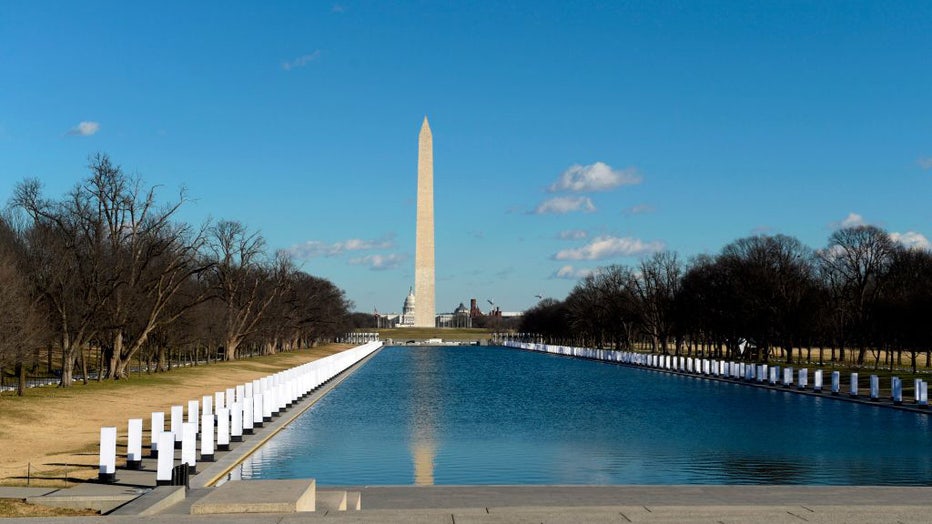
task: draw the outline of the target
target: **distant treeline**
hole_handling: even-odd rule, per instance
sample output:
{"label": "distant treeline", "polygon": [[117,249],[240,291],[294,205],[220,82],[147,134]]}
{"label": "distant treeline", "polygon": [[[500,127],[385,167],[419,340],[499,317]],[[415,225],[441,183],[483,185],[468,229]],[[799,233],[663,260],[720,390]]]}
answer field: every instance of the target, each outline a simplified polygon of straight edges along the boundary
{"label": "distant treeline", "polygon": [[281,252],[270,255],[260,234],[233,220],[222,220],[196,226],[177,220],[178,211],[187,201],[183,190],[171,202],[157,200],[156,189],[127,174],[104,154],[90,158],[90,174],[59,200],[44,196],[38,179],[19,182],[0,222],[0,367],[24,377],[27,366],[35,366],[39,349],[57,350],[62,386],[70,386],[77,365],[85,378],[92,348],[99,356],[100,376],[114,379],[126,377],[133,359],[163,370],[167,364],[166,351],[177,351],[230,360],[244,353],[270,353],[312,345],[348,331],[352,305],[333,283],[298,270],[289,258]]}
{"label": "distant treeline", "polygon": [[701,353],[730,358],[766,361],[779,348],[790,363],[794,350],[831,349],[831,360],[850,361],[861,367],[870,353],[876,363],[899,361],[906,352],[915,372],[917,356],[925,352],[927,366],[932,343],[932,254],[928,250],[903,247],[882,229],[871,225],[841,228],[830,235],[826,247],[815,251],[789,235],[757,236],[739,239],[725,246],[717,256],[700,256],[686,263],[673,252],[659,252],[632,266],[609,266],[581,279],[565,300],[546,299],[525,313],[520,330],[550,343],[626,349],[635,345],[663,353]]}

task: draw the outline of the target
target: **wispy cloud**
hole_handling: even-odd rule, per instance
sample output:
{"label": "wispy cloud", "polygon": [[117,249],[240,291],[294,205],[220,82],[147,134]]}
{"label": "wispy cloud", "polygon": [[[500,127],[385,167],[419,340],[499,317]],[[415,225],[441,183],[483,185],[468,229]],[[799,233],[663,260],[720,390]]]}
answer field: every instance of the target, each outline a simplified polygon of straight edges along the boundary
{"label": "wispy cloud", "polygon": [[584,239],[588,237],[587,231],[583,230],[576,229],[574,230],[568,230],[562,231],[558,234],[558,238],[562,240],[580,240]]}
{"label": "wispy cloud", "polygon": [[659,241],[646,242],[632,237],[599,236],[585,246],[578,248],[561,250],[552,257],[556,260],[600,260],[609,258],[637,256],[645,255],[660,251],[664,248],[664,243]]}
{"label": "wispy cloud", "polygon": [[340,4],[333,4],[331,8],[331,12],[334,13],[342,13],[346,12],[346,7]]}
{"label": "wispy cloud", "polygon": [[550,279],[561,279],[576,280],[581,279],[598,272],[598,269],[575,268],[571,265],[565,265],[550,275]]}
{"label": "wispy cloud", "polygon": [[622,185],[631,185],[640,183],[642,179],[636,169],[632,168],[617,170],[602,162],[597,162],[589,165],[574,165],[565,170],[554,183],[547,188],[551,192],[569,191],[574,192],[585,192],[606,191]]}
{"label": "wispy cloud", "polygon": [[384,239],[373,240],[351,239],[334,243],[330,243],[314,240],[309,241],[289,247],[285,251],[291,256],[296,259],[309,259],[322,256],[327,257],[335,257],[349,251],[354,251],[384,249],[389,249],[395,246],[392,238],[382,238]]}
{"label": "wispy cloud", "polygon": [[932,250],[932,243],[930,243],[929,239],[920,233],[912,231],[908,231],[903,233],[894,232],[889,234],[891,239],[909,249]]}
{"label": "wispy cloud", "polygon": [[923,169],[928,170],[932,169],[932,157],[923,157],[918,160],[918,162],[919,166]]}
{"label": "wispy cloud", "polygon": [[647,214],[652,213],[656,210],[654,207],[648,204],[639,204],[623,210],[623,214],[631,216],[636,215]]}
{"label": "wispy cloud", "polygon": [[564,197],[555,197],[541,202],[532,213],[535,214],[565,214],[571,212],[581,211],[586,212],[593,212],[597,209],[590,198],[581,196],[579,197],[566,196]]}
{"label": "wispy cloud", "polygon": [[282,62],[281,66],[283,70],[288,71],[297,68],[305,67],[306,65],[319,59],[321,55],[321,50],[316,50],[311,53],[300,56],[290,61]]}
{"label": "wispy cloud", "polygon": [[375,254],[361,257],[351,258],[348,262],[353,265],[364,265],[369,267],[369,269],[377,271],[397,268],[402,263],[406,260],[406,256],[399,254],[389,254],[385,255],[379,254]]}
{"label": "wispy cloud", "polygon": [[67,132],[67,135],[72,136],[91,136],[97,133],[100,128],[99,122],[93,121],[82,121]]}

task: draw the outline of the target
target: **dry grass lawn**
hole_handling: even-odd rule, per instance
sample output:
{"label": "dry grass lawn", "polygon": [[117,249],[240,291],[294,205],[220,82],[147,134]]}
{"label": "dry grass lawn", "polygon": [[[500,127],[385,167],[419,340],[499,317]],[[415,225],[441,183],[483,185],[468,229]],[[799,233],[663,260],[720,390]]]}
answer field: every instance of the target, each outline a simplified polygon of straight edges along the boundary
{"label": "dry grass lawn", "polygon": [[0,499],[0,516],[5,517],[60,517],[83,516],[95,516],[100,514],[98,511],[89,509],[73,509],[59,508],[30,504],[18,499]]}
{"label": "dry grass lawn", "polygon": [[129,418],[142,418],[144,422],[144,449],[148,444],[151,411],[165,411],[168,424],[170,408],[218,391],[344,350],[352,346],[345,344],[333,344],[310,349],[242,360],[175,369],[166,373],[136,376],[124,381],[91,382],[86,386],[79,382],[70,388],[45,387],[29,389],[23,398],[7,393],[0,395],[0,485],[25,485],[29,469],[30,485],[60,485],[78,480],[96,478],[98,471],[99,434],[101,426],[117,426],[119,437],[118,455],[125,452],[126,425]]}

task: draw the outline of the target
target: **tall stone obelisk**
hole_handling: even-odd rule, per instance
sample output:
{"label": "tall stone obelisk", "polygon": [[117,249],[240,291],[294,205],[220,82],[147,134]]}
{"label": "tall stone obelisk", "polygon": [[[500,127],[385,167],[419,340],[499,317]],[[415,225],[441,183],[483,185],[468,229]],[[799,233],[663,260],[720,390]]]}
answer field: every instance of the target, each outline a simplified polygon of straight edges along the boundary
{"label": "tall stone obelisk", "polygon": [[419,133],[418,148],[417,216],[416,221],[415,284],[415,297],[416,301],[414,327],[435,327],[435,277],[434,232],[433,175],[432,135],[426,115]]}

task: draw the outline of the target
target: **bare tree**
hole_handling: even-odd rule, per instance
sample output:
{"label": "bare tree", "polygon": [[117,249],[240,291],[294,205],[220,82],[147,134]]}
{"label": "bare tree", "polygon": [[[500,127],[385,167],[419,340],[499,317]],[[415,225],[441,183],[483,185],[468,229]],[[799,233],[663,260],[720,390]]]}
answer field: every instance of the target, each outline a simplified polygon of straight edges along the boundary
{"label": "bare tree", "polygon": [[674,312],[675,303],[683,274],[683,267],[675,252],[663,251],[641,260],[638,269],[638,273],[628,280],[633,295],[637,298],[640,311],[641,328],[650,339],[654,351],[658,348],[665,355],[668,351],[667,346],[673,332]]}
{"label": "bare tree", "polygon": [[38,182],[26,181],[18,186],[14,202],[32,218],[34,231],[32,251],[37,263],[35,283],[56,313],[65,361],[61,385],[71,384],[73,356],[91,339],[98,339],[106,350],[107,377],[124,378],[128,363],[144,344],[153,329],[174,319],[166,313],[166,307],[186,280],[204,271],[208,265],[199,261],[198,252],[204,240],[204,233],[172,220],[184,201],[183,191],[178,201],[159,207],[154,188],[145,188],[138,177],[129,177],[105,155],[99,154],[90,159],[90,176],[70,192],[65,200],[58,202],[43,200]]}
{"label": "bare tree", "polygon": [[565,302],[570,326],[586,340],[590,341],[597,347],[602,347],[607,337],[615,348],[626,348],[630,345],[634,328],[639,322],[640,312],[637,308],[636,299],[631,291],[634,275],[630,268],[614,265],[599,270],[581,280],[568,296]]}
{"label": "bare tree", "polygon": [[846,331],[852,334],[858,346],[857,365],[863,365],[868,345],[874,310],[883,287],[884,277],[890,266],[896,246],[885,231],[875,226],[856,226],[837,230],[830,236],[828,247],[819,252],[819,259],[822,273],[830,284],[838,301],[838,306],[844,313],[843,319]]}
{"label": "bare tree", "polygon": [[184,224],[172,220],[185,201],[183,190],[177,201],[160,206],[156,198],[156,188],[144,186],[140,178],[128,176],[105,155],[93,157],[90,167],[92,174],[82,187],[94,213],[79,218],[99,232],[103,257],[108,261],[106,282],[114,287],[104,311],[106,318],[102,326],[106,331],[108,362],[107,377],[122,378],[126,376],[128,364],[158,326],[173,322],[185,309],[205,299],[206,295],[195,297],[181,308],[176,307],[169,313],[168,306],[188,279],[195,278],[211,266],[198,256],[205,239],[204,227],[199,232]]}
{"label": "bare tree", "polygon": [[30,179],[17,184],[11,204],[26,213],[31,222],[25,236],[30,283],[49,311],[49,322],[56,333],[62,353],[61,387],[69,387],[73,381],[75,362],[86,343],[94,337],[102,310],[114,287],[107,279],[103,254],[99,241],[100,229],[78,218],[93,213],[93,207],[79,186],[74,189],[60,202],[43,199],[39,180]]}
{"label": "bare tree", "polygon": [[568,312],[564,303],[551,298],[545,298],[533,307],[523,313],[520,320],[519,331],[523,333],[532,333],[542,335],[546,343],[562,343],[568,340],[570,333]]}
{"label": "bare tree", "polygon": [[[932,252],[916,249],[897,248],[894,252],[883,291],[878,301],[877,316],[878,331],[873,343],[877,348],[882,345],[888,349],[888,354],[895,351],[899,354],[904,350],[909,354],[912,371],[916,374],[918,355],[932,350],[932,325],[928,320],[929,311],[932,311]],[[889,363],[891,370],[894,363],[891,357]]]}
{"label": "bare tree", "polygon": [[237,350],[246,337],[254,334],[260,320],[274,299],[278,290],[275,270],[264,259],[264,240],[258,232],[249,232],[246,227],[237,221],[223,220],[211,228],[208,247],[212,255],[211,276],[216,295],[226,307],[224,337],[224,354],[227,361],[237,358]]}
{"label": "bare tree", "polygon": [[23,396],[26,384],[26,363],[42,339],[44,325],[35,300],[30,294],[27,278],[23,270],[24,254],[23,247],[16,234],[1,217],[0,219],[0,369],[12,366],[18,381],[17,394]]}
{"label": "bare tree", "polygon": [[793,348],[809,336],[811,322],[814,317],[813,300],[815,286],[811,251],[795,238],[784,235],[761,235],[740,239],[731,243],[723,249],[720,260],[724,265],[731,287],[730,294],[738,321],[738,325],[744,335],[754,337],[761,357],[766,361],[772,346],[779,345],[785,351],[787,362],[791,362]]}
{"label": "bare tree", "polygon": [[608,322],[608,314],[599,289],[599,283],[594,275],[590,274],[583,278],[574,288],[567,297],[565,302],[569,318],[569,325],[574,337],[579,340],[585,345],[591,344],[600,348],[604,339],[604,329]]}

